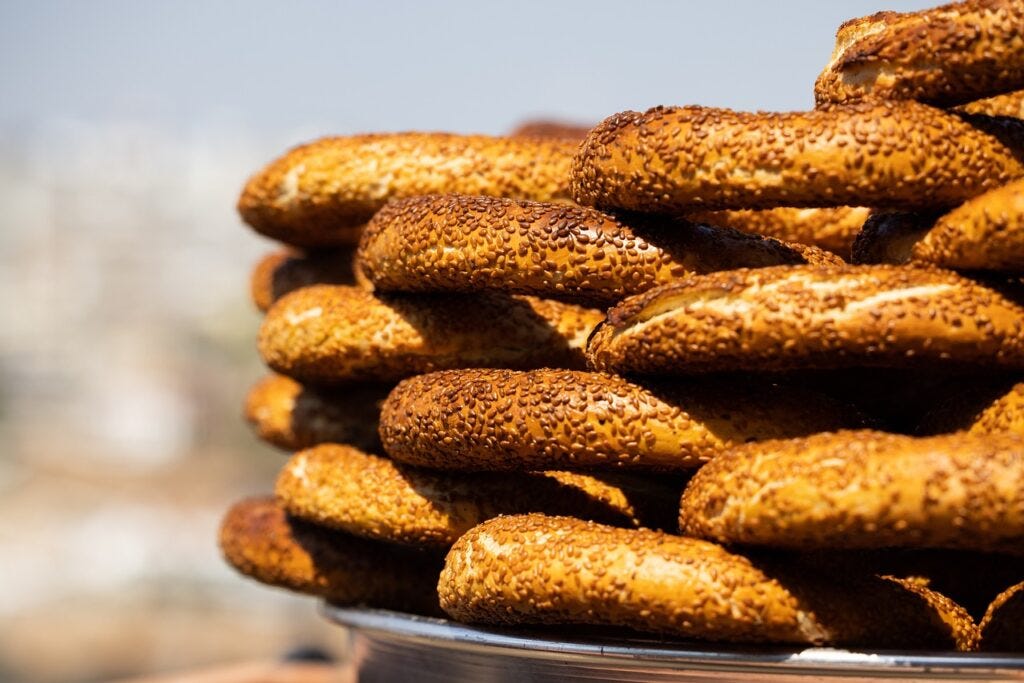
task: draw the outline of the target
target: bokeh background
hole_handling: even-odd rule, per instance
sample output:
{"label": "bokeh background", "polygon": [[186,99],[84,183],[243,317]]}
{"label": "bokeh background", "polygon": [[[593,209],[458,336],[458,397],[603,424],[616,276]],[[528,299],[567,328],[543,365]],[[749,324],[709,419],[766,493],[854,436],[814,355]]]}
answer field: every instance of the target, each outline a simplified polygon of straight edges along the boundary
{"label": "bokeh background", "polygon": [[248,174],[290,146],[321,135],[417,129],[499,134],[525,119],[545,117],[590,124],[620,110],[693,103],[747,109],[796,109],[812,107],[812,81],[829,58],[835,30],[843,20],[884,9],[909,10],[937,4],[930,0],[654,2],[589,1],[435,2],[108,1],[0,2],[0,618],[0,681],[89,681],[278,655],[300,645],[343,648],[341,634],[318,618],[313,602],[243,581],[222,564],[214,542],[220,514],[235,497],[269,490],[283,456],[255,441],[239,418],[242,396],[261,372],[253,342],[259,320],[247,298],[247,271],[271,245],[248,231],[233,212],[236,196]]}

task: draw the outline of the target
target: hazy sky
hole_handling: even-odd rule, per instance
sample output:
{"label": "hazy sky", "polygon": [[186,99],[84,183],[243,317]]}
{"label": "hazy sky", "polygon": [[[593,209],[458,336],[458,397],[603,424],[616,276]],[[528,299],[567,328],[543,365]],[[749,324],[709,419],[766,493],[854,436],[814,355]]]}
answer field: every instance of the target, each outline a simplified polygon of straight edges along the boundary
{"label": "hazy sky", "polygon": [[2,2],[0,6],[0,126],[11,130],[56,117],[90,121],[143,119],[176,128],[228,121],[270,134],[299,129],[343,133],[416,128],[499,133],[528,114],[551,114],[588,123],[621,110],[655,105],[696,103],[740,108],[791,109],[811,106],[813,80],[829,57],[836,27],[846,19],[884,9],[909,10],[937,4],[938,0],[763,1],[709,2],[542,1],[352,2],[90,1]]}

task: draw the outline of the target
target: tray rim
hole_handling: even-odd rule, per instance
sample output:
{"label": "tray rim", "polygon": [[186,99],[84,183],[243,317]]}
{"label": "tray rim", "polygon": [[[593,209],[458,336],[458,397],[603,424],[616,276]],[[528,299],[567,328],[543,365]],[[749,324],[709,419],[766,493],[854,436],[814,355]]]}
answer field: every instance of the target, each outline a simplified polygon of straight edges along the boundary
{"label": "tray rim", "polygon": [[776,672],[788,670],[803,674],[818,672],[831,674],[884,673],[900,674],[923,673],[935,676],[960,672],[977,675],[1001,673],[1024,677],[1024,655],[956,652],[862,651],[823,647],[802,648],[722,646],[716,649],[698,641],[661,640],[656,637],[614,638],[590,637],[554,639],[548,635],[523,629],[504,628],[498,629],[464,624],[441,618],[417,615],[376,608],[339,606],[321,601],[320,612],[328,621],[381,639],[412,642],[451,649],[485,652],[500,652],[506,656],[583,661],[603,660],[608,664],[636,664],[644,667]]}

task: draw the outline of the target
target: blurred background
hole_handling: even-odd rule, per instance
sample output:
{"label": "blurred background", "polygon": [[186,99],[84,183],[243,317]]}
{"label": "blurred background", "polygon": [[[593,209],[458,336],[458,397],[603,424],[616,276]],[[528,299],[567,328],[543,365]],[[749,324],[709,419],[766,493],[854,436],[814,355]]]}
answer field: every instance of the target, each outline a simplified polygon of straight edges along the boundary
{"label": "blurred background", "polygon": [[620,110],[691,103],[746,109],[796,109],[812,107],[812,83],[831,53],[835,30],[843,20],[885,9],[918,10],[936,1],[642,2],[356,2],[65,1],[0,2],[0,312],[0,476],[0,681],[89,681],[275,656],[301,645],[342,649],[343,636],[316,616],[315,603],[242,580],[221,563],[215,533],[222,511],[239,496],[269,491],[283,455],[257,443],[240,419],[241,398],[261,372],[253,344],[259,319],[247,297],[247,272],[271,244],[248,231],[234,214],[235,197],[249,174],[287,148],[320,135],[417,129],[500,134],[526,119],[541,117],[590,124]]}

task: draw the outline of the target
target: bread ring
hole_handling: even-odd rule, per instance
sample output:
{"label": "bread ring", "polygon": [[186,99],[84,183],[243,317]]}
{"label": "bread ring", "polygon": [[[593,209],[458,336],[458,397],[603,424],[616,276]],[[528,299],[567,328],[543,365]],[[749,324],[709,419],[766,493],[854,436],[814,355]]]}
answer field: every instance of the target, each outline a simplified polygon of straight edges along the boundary
{"label": "bread ring", "polygon": [[527,120],[518,125],[508,134],[512,137],[528,137],[570,140],[576,142],[582,141],[592,126],[568,123],[562,121],[543,119]]}
{"label": "bread ring", "polygon": [[358,252],[359,266],[376,288],[385,291],[446,291],[469,292],[488,289],[545,296],[569,296],[608,304],[689,273],[747,267],[802,263],[837,264],[843,262],[832,254],[808,247],[795,248],[774,240],[749,235],[737,231],[668,220],[634,220],[631,226],[593,209],[546,203],[457,195],[440,195],[394,201],[377,213],[369,223]]}
{"label": "bread ring", "polygon": [[1012,586],[1000,594],[989,607],[980,624],[981,634],[981,649],[985,651],[1008,652],[1024,652],[1024,582]]}
{"label": "bread ring", "polygon": [[436,469],[501,470],[614,467],[637,469],[679,470],[697,467],[732,444],[863,425],[855,410],[811,392],[749,381],[688,382],[645,388],[612,375],[564,370],[517,371],[472,369],[437,372],[408,379],[396,386],[381,408],[380,432],[385,451],[396,460]]}
{"label": "bread ring", "polygon": [[976,627],[960,607],[894,581],[855,575],[838,577],[795,565],[772,566],[734,554],[712,543],[652,531],[615,528],[569,518],[529,515],[501,517],[481,524],[460,537],[449,553],[437,587],[443,610],[459,621],[493,624],[596,624],[620,626],[679,637],[726,641],[856,645],[860,646],[970,648],[976,641]]}
{"label": "bread ring", "polygon": [[321,597],[338,604],[362,604],[426,614],[439,613],[435,585],[442,561],[437,555],[359,538],[288,518],[282,508],[271,498],[251,498],[237,503],[230,508],[222,522],[219,535],[220,548],[227,562],[241,573],[263,583]]}
{"label": "bread ring", "polygon": [[623,373],[690,373],[749,370],[766,371],[808,368],[943,366],[973,365],[1024,369],[1024,310],[995,292],[951,272],[927,267],[862,266],[823,267],[793,266],[722,272],[689,277],[627,299],[609,311],[607,320],[596,329],[588,344],[587,357],[593,369]]}
{"label": "bread ring", "polygon": [[702,209],[745,209],[855,205],[906,208],[951,206],[1024,175],[1022,160],[994,137],[952,114],[917,102],[865,102],[807,112],[779,113],[746,113],[700,107],[654,108],[645,113],[627,112],[611,117],[595,128],[581,145],[572,167],[572,194],[579,203],[596,207],[662,213],[684,213]]}
{"label": "bread ring", "polygon": [[286,250],[279,250],[266,255],[259,261],[250,278],[251,296],[258,310],[265,313],[275,301],[291,291],[315,284],[355,285],[354,249],[341,248],[317,251],[307,254]]}
{"label": "bread ring", "polygon": [[323,443],[343,443],[370,450],[379,449],[378,420],[380,406],[392,385],[370,383],[350,384],[335,388],[320,388],[304,386],[288,377],[272,374],[260,380],[250,391],[245,402],[244,414],[260,438],[280,448],[293,451]]}
{"label": "bread ring", "polygon": [[568,172],[576,142],[534,138],[509,138],[431,133],[398,133],[325,138],[293,149],[250,178],[239,200],[238,209],[243,219],[260,234],[300,247],[350,245],[364,223],[390,199],[436,193],[455,192],[546,201],[568,198]]}
{"label": "bread ring", "polygon": [[455,367],[583,367],[583,350],[587,337],[604,315],[599,311],[556,301],[494,293],[483,295],[376,295],[361,288],[323,285],[304,288],[285,296],[268,311],[259,334],[259,350],[264,360],[275,371],[312,383],[355,381],[394,381],[414,374]]}
{"label": "bread ring", "polygon": [[844,206],[832,208],[807,208],[781,207],[773,209],[721,211],[706,211],[688,215],[688,219],[718,226],[725,226],[786,241],[815,246],[832,252],[844,258],[849,258],[854,240],[872,211],[865,207]]}
{"label": "bread ring", "polygon": [[646,526],[673,527],[672,516],[684,482],[673,478],[660,482],[625,476],[595,476],[570,472],[454,473],[436,472],[405,465],[343,445],[325,444],[296,453],[283,468],[276,483],[276,495],[288,513],[302,519],[363,537],[424,547],[447,548],[469,528],[498,515],[531,512],[568,515],[620,526]]}
{"label": "bread ring", "polygon": [[912,99],[947,106],[1024,87],[1024,8],[1018,0],[968,0],[910,13],[883,12],[845,22],[838,30],[832,58],[814,84],[817,103],[842,102],[869,97],[888,99]]}
{"label": "bread ring", "polygon": [[1024,437],[1013,434],[970,435],[954,434],[922,438],[866,431],[821,434],[787,441],[772,441],[735,447],[712,460],[694,476],[681,499],[680,528],[683,533],[723,543],[743,543],[793,548],[940,547],[999,552],[1021,552],[1024,535]]}
{"label": "bread ring", "polygon": [[891,226],[866,228],[861,249],[884,250],[890,262],[902,263],[909,262],[930,263],[954,269],[1024,272],[1024,178],[987,192],[966,202],[959,207],[931,222],[924,218],[916,225],[895,229]]}
{"label": "bread ring", "polygon": [[1024,89],[974,101],[956,108],[956,110],[969,114],[978,114],[990,116],[1004,116],[1024,119]]}

